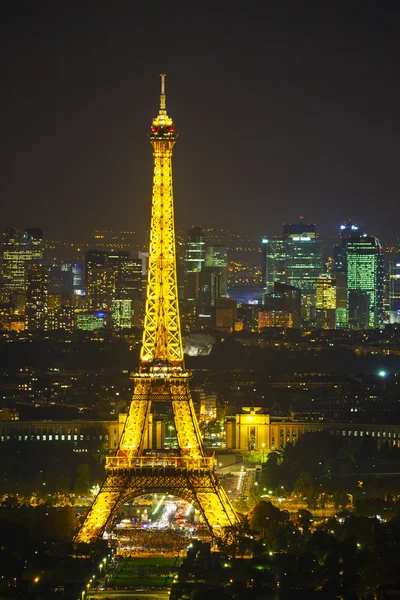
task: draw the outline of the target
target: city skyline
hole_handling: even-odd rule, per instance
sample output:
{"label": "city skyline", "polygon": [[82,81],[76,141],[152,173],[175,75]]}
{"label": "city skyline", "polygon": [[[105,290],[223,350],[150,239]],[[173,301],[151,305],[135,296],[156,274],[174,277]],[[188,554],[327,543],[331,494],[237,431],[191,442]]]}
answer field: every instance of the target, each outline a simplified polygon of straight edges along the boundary
{"label": "city skyline", "polygon": [[[157,93],[157,73],[167,71],[168,108],[181,136],[175,159],[175,190],[178,227],[205,223],[204,215],[212,226],[261,235],[278,233],[282,222],[297,222],[300,215],[307,221],[316,221],[320,234],[333,235],[341,223],[351,217],[382,240],[394,241],[399,213],[396,167],[399,87],[395,76],[396,34],[399,14],[396,8],[379,9],[364,3],[360,14],[355,5],[339,11],[268,7],[267,18],[260,12],[224,15],[216,10],[211,20],[204,11],[194,21],[185,14],[171,14],[158,24],[147,9],[120,8],[108,13],[97,7],[87,29],[84,10],[55,7],[22,10],[9,6],[4,17],[2,43],[6,60],[1,101],[2,142],[0,146],[3,167],[1,171],[2,226],[41,226],[47,236],[75,240],[97,228],[147,230],[149,218],[149,184],[151,180],[151,149],[146,147],[146,124],[155,112],[147,99]],[[162,32],[168,31],[168,45]]]}

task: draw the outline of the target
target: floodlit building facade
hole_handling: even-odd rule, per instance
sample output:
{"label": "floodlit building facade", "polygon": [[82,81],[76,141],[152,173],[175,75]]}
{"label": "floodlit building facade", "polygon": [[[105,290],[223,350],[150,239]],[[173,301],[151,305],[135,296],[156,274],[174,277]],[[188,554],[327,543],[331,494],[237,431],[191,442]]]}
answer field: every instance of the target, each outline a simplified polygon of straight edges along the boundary
{"label": "floodlit building facade", "polygon": [[[347,289],[349,325],[362,328],[365,323],[371,328],[378,327],[382,324],[383,316],[383,295],[384,273],[382,249],[379,240],[375,237],[364,234],[358,237],[351,238],[347,244]],[[362,316],[361,311],[368,311],[367,320]]]}
{"label": "floodlit building facade", "polygon": [[316,281],[316,324],[318,328],[330,329],[334,329],[336,324],[336,280],[327,275],[321,275]]}
{"label": "floodlit building facade", "polygon": [[1,268],[2,272],[3,286],[5,291],[13,293],[25,293],[25,266],[28,261],[43,259],[43,234],[41,230],[36,228],[20,229],[11,228],[4,231],[2,242],[2,264]]}

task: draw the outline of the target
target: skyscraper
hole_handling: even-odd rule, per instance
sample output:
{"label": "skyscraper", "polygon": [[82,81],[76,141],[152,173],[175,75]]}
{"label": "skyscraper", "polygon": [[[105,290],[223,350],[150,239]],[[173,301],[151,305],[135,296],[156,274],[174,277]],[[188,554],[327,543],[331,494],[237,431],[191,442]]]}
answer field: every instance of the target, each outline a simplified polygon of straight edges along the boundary
{"label": "skyscraper", "polygon": [[86,281],[88,305],[89,309],[102,309],[111,310],[112,301],[115,296],[117,274],[120,265],[120,261],[129,257],[129,252],[113,253],[97,250],[86,251]]}
{"label": "skyscraper", "polygon": [[321,275],[316,282],[316,324],[318,328],[329,329],[334,329],[336,325],[336,280],[327,275]]}
{"label": "skyscraper", "polygon": [[228,266],[227,247],[220,245],[209,245],[205,247],[204,269],[211,268],[218,270],[220,279],[219,290],[220,297],[227,297],[228,293]]}
{"label": "skyscraper", "polygon": [[286,279],[286,240],[282,237],[276,236],[270,239],[266,238],[262,238],[262,284],[267,294],[274,292],[274,283],[278,281],[283,283]]}
{"label": "skyscraper", "polygon": [[[143,262],[142,258],[126,258],[122,257],[119,262],[116,274],[115,297],[113,303],[113,322],[115,317],[120,325],[115,325],[120,328],[133,327],[139,327],[143,326],[144,310],[145,282],[145,277],[143,274]],[[130,320],[128,316],[129,309],[131,311]]]}
{"label": "skyscraper", "polygon": [[336,324],[339,328],[348,326],[348,303],[347,280],[347,246],[350,239],[357,238],[364,233],[358,225],[349,220],[340,226],[340,243],[334,246],[334,254],[333,271],[336,281]]}
{"label": "skyscraper", "polygon": [[186,292],[186,300],[190,303],[195,303],[199,297],[199,293],[200,281],[199,283],[200,274],[204,267],[205,243],[205,238],[201,227],[193,226],[188,232],[188,238],[186,251],[185,268]]}
{"label": "skyscraper", "polygon": [[[301,324],[301,289],[279,282],[275,282],[273,292],[265,295],[264,300],[264,311],[259,311],[266,313],[261,316],[259,314],[259,327],[262,323],[262,327],[271,326],[276,326],[266,323],[280,323],[280,326],[294,328],[300,328]],[[274,313],[277,318],[271,318],[267,313]]]}
{"label": "skyscraper", "polygon": [[286,279],[285,283],[301,289],[302,294],[315,294],[316,280],[323,271],[324,266],[323,261],[323,244],[316,234],[315,224],[302,224],[285,224],[283,227],[283,236],[286,241],[285,247],[286,255],[285,270],[286,268]]}
{"label": "skyscraper", "polygon": [[112,301],[112,320],[114,329],[118,330],[130,328],[132,327],[132,319],[133,315],[132,304],[132,299],[118,299]]}
{"label": "skyscraper", "polygon": [[388,267],[388,289],[389,311],[389,319],[390,323],[400,323],[400,259],[395,261],[390,261]]}
{"label": "skyscraper", "polygon": [[[119,324],[122,317],[126,328],[129,320],[126,316],[129,305],[131,311],[132,325],[139,327],[143,325],[144,302],[144,289],[145,281],[143,273],[143,257],[130,258],[129,253],[124,251],[114,252],[91,250],[86,253],[86,290],[88,310],[104,310],[112,312],[116,317]],[[123,317],[118,316],[121,312],[123,307]],[[130,301],[121,303],[123,301]]]}
{"label": "skyscraper", "polygon": [[275,282],[280,282],[300,289],[302,295],[303,317],[309,320],[311,308],[314,303],[316,280],[324,270],[323,255],[323,242],[317,237],[315,224],[301,223],[297,224],[284,224],[282,236],[262,239],[263,271],[263,283],[267,293],[273,293]]}
{"label": "skyscraper", "polygon": [[41,230],[36,228],[29,228],[24,230],[12,228],[3,232],[2,255],[2,275],[4,291],[12,293],[25,293],[25,265],[27,261],[38,260],[43,259],[43,234]]}
{"label": "skyscraper", "polygon": [[[349,324],[351,318],[353,327],[361,327],[364,322],[364,318],[359,318],[358,313],[368,305],[368,317],[366,321],[371,328],[381,326],[383,318],[383,292],[384,274],[382,249],[379,240],[375,237],[364,234],[359,236],[350,238],[347,243],[347,285]],[[356,296],[353,292],[357,292]]]}
{"label": "skyscraper", "polygon": [[198,272],[201,271],[204,264],[204,257],[205,237],[202,228],[198,226],[193,226],[188,232],[188,238],[186,255],[187,271],[189,272],[194,271]]}
{"label": "skyscraper", "polygon": [[116,273],[115,289],[116,297],[120,299],[125,299],[142,298],[144,291],[145,283],[145,279],[142,273],[142,258],[134,258],[122,257],[115,269]]}
{"label": "skyscraper", "polygon": [[51,265],[47,264],[42,264],[34,262],[30,262],[26,264],[26,301],[25,310],[26,328],[31,331],[39,329],[43,330],[47,329],[48,299],[48,289],[51,270]]}
{"label": "skyscraper", "polygon": [[84,263],[80,262],[62,262],[61,265],[61,270],[72,274],[72,282],[73,294],[79,296],[84,295],[85,285],[85,267]]}

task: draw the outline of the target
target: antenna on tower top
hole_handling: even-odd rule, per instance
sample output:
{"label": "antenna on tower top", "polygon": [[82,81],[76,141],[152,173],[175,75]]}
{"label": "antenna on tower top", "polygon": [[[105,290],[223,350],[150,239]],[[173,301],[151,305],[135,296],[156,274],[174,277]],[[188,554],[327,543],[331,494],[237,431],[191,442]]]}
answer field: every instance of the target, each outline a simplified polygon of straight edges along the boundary
{"label": "antenna on tower top", "polygon": [[160,75],[161,79],[161,89],[160,104],[160,108],[161,110],[165,110],[166,108],[166,104],[165,85],[165,79],[166,75],[165,73],[161,73]]}

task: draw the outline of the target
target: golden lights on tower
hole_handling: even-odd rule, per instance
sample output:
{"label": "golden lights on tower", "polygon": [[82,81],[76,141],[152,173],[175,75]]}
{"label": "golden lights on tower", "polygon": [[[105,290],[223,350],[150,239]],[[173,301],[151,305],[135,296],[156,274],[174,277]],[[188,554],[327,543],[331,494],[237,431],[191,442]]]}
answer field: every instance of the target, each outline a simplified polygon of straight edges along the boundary
{"label": "golden lights on tower", "polygon": [[[172,119],[168,116],[166,108],[165,74],[161,74],[160,112],[152,121],[150,137],[154,159],[150,244],[145,317],[139,369],[133,376],[134,388],[129,412],[117,451],[106,459],[107,477],[75,539],[76,542],[92,542],[103,532],[118,508],[133,498],[148,493],[167,493],[181,497],[198,508],[207,524],[216,535],[224,527],[237,523],[237,516],[214,471],[215,457],[206,455],[189,388],[190,373],[185,370],[180,324],[176,264],[172,171],[172,150],[177,137]],[[168,455],[164,449],[162,455],[146,456],[143,451],[153,402],[171,402],[180,456]]]}

